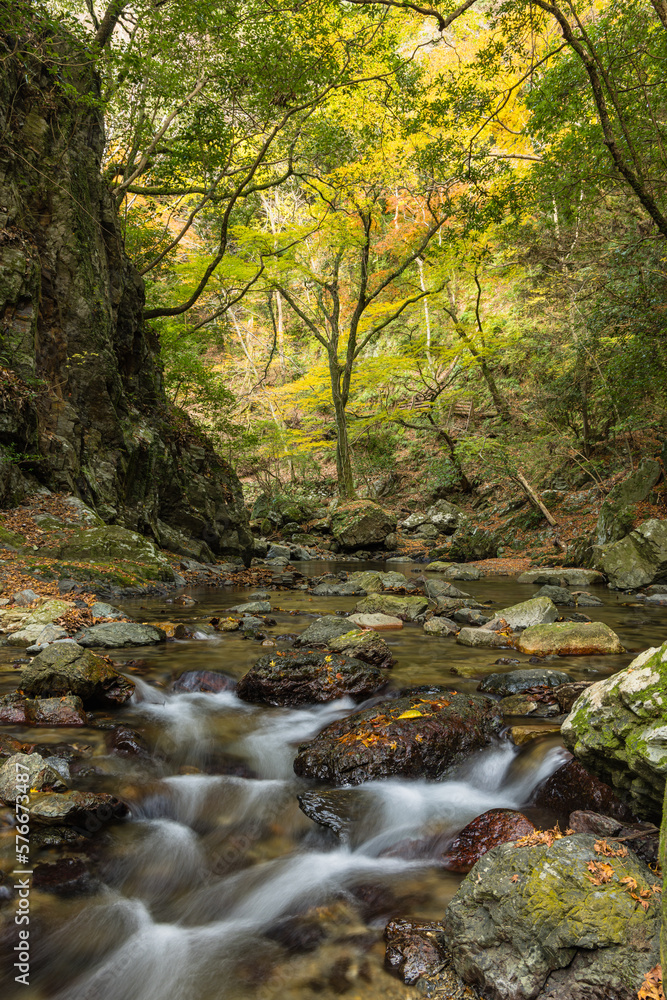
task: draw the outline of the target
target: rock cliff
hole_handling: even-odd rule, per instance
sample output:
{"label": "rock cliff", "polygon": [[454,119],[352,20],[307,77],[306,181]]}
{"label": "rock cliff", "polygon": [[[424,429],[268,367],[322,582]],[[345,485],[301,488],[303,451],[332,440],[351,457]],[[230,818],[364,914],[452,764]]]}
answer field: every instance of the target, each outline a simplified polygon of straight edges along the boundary
{"label": "rock cliff", "polygon": [[[50,41],[63,52],[67,76],[13,38],[0,34],[0,473],[0,506],[14,506],[34,484],[71,492],[93,507],[104,520],[151,535],[164,547],[249,557],[252,544],[237,477],[186,417],[168,403],[163,386],[157,339],[143,320],[144,283],[125,254],[114,203],[101,175],[105,123],[97,101],[98,83],[87,54],[70,39]],[[199,541],[188,546],[183,536]]]}

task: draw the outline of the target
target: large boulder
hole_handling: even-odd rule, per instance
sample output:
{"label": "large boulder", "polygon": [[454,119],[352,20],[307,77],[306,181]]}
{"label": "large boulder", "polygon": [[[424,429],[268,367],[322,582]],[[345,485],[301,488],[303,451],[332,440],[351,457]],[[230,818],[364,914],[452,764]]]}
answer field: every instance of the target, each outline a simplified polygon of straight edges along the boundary
{"label": "large boulder", "polygon": [[424,567],[425,572],[439,573],[444,579],[450,580],[471,581],[481,579],[483,575],[481,570],[476,567],[468,566],[453,562],[447,562],[436,560]]}
{"label": "large boulder", "polygon": [[429,598],[423,597],[383,593],[369,595],[357,603],[355,607],[355,614],[382,614],[408,621],[412,621],[429,608]]}
{"label": "large boulder", "polygon": [[454,764],[462,760],[473,751],[488,745],[501,726],[501,715],[492,699],[440,689],[436,694],[413,693],[354,714],[327,727],[311,741],[300,746],[294,764],[296,775],[335,783],[356,785],[366,781],[394,776],[439,778]]}
{"label": "large boulder", "polygon": [[659,962],[660,886],[657,877],[629,850],[622,848],[608,857],[595,852],[596,836],[580,834],[533,846],[500,845],[484,855],[468,875],[447,908],[443,922],[454,969],[467,982],[476,985],[488,1000],[612,1000],[634,1000],[646,973]]}
{"label": "large boulder", "polygon": [[397,518],[376,504],[369,501],[355,501],[336,509],[332,516],[332,534],[343,550],[383,548],[387,536],[396,531]]}
{"label": "large boulder", "polygon": [[534,626],[526,629],[518,638],[516,645],[520,651],[529,655],[587,655],[618,654],[624,652],[624,648],[615,632],[608,625],[599,622],[583,623],[564,622]]}
{"label": "large boulder", "polygon": [[636,470],[621,482],[614,486],[601,506],[596,528],[596,540],[599,545],[603,545],[621,540],[632,530],[636,513],[635,505],[646,499],[662,475],[662,469],[659,462],[651,459],[644,459]]}
{"label": "large boulder", "polygon": [[619,541],[602,546],[596,546],[594,550],[594,565],[608,577],[610,587],[617,589],[632,589],[656,583],[667,581],[667,520],[650,519],[642,523]]}
{"label": "large boulder", "polygon": [[453,840],[442,860],[447,869],[467,873],[480,858],[491,849],[505,843],[512,842],[535,831],[535,825],[521,813],[510,809],[492,809],[475,818]]}
{"label": "large boulder", "polygon": [[523,573],[517,578],[517,583],[531,583],[542,585],[560,586],[564,581],[567,586],[587,586],[605,583],[605,576],[596,570],[577,568],[556,567],[558,568],[545,568],[537,570],[530,570]]}
{"label": "large boulder", "polygon": [[348,696],[363,698],[374,693],[386,685],[386,677],[379,668],[356,659],[322,651],[293,650],[265,655],[238,681],[237,695],[245,701],[264,703],[278,706],[321,703]]}
{"label": "large boulder", "polygon": [[634,659],[628,668],[592,685],[580,695],[562,726],[564,743],[587,768],[613,787],[638,816],[659,823],[662,812],[667,766],[667,642],[660,647],[647,650]]}
{"label": "large boulder", "polygon": [[541,809],[546,808],[558,814],[566,822],[570,813],[577,810],[587,810],[620,820],[632,821],[633,815],[628,806],[621,802],[611,787],[591,773],[575,758],[571,758],[565,762],[534,790],[531,803]]}
{"label": "large boulder", "polygon": [[55,727],[64,726],[69,727],[84,726],[88,723],[82,700],[77,696],[69,695],[59,697],[30,699],[15,693],[0,697],[0,723],[16,725],[29,725]]}
{"label": "large boulder", "polygon": [[502,543],[500,538],[496,532],[478,527],[472,528],[465,527],[457,530],[452,537],[451,545],[448,553],[451,560],[462,563],[495,558]]}
{"label": "large boulder", "polygon": [[30,697],[44,696],[49,697],[73,694],[81,699],[86,707],[92,707],[122,704],[132,696],[135,686],[133,682],[122,675],[105,659],[73,642],[52,644],[37,655],[21,673],[20,684],[21,690]]}
{"label": "large boulder", "polygon": [[124,568],[143,579],[173,581],[174,575],[170,564],[160,553],[155,544],[146,537],[118,525],[80,530],[71,533],[60,543],[51,548],[44,550],[44,554],[58,559],[107,564],[113,564],[115,568]]}
{"label": "large boulder", "polygon": [[317,619],[308,626],[294,641],[294,647],[326,647],[333,638],[344,635],[350,632],[351,624],[349,619],[333,615],[328,615]]}

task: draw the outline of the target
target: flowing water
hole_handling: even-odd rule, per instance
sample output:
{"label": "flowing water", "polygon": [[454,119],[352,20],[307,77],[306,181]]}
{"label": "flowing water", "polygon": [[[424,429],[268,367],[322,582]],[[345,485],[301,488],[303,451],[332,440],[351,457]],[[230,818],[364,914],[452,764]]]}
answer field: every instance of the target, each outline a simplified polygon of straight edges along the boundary
{"label": "flowing water", "polygon": [[[77,786],[115,793],[131,806],[129,820],[103,828],[84,848],[98,880],[87,895],[62,898],[32,889],[30,986],[15,986],[10,968],[14,931],[12,923],[2,934],[3,997],[18,995],[31,1000],[226,1000],[292,997],[296,1000],[417,996],[383,970],[383,928],[393,915],[439,919],[462,877],[444,870],[439,860],[456,833],[477,815],[495,807],[524,808],[534,819],[548,821],[528,806],[532,791],[561,764],[564,752],[557,737],[546,735],[520,750],[503,740],[475,755],[441,781],[401,780],[370,782],[345,792],[346,827],[340,840],[301,813],[296,795],[316,786],[293,775],[295,746],[358,707],[350,699],[290,709],[248,705],[232,694],[172,693],[170,681],[186,670],[213,669],[239,678],[266,649],[236,633],[208,634],[207,619],[248,598],[248,590],[190,591],[199,603],[189,609],[161,600],[126,601],[122,607],[138,621],[183,621],[198,628],[201,638],[116,654],[137,686],[133,700],[114,714],[96,716],[97,727],[73,730],[2,729],[24,741],[86,743],[92,750]],[[425,636],[420,626],[384,634],[398,661],[391,675],[393,687],[436,682],[473,692],[479,679],[451,673],[487,670],[500,651],[464,649],[450,640]],[[666,609],[633,607],[626,597],[596,587],[605,607],[590,609],[590,617],[610,623],[630,651],[625,656],[561,659],[553,665],[580,678],[600,678],[626,665],[634,652],[663,640]],[[271,601],[278,624],[267,631],[281,649],[319,614],[352,609],[355,598],[314,598],[300,591],[277,591]],[[473,595],[501,607],[532,597],[535,589],[500,577],[460,585]],[[119,722],[146,734],[150,756],[123,758],[108,754],[103,736]],[[12,654],[0,650],[2,693],[17,686]],[[14,831],[5,825],[0,832],[6,852],[3,867],[12,866]],[[343,566],[314,563],[301,569],[314,575]],[[43,849],[31,863],[61,856]]]}

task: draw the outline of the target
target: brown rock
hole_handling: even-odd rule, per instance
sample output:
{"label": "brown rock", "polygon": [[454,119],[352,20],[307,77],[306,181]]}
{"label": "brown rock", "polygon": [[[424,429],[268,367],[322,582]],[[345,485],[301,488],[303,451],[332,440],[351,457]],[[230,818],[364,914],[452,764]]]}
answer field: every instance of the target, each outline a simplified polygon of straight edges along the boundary
{"label": "brown rock", "polygon": [[237,684],[236,680],[224,674],[213,671],[189,671],[180,675],[173,685],[173,690],[177,692],[196,692],[217,693],[223,691],[235,691]]}
{"label": "brown rock", "polygon": [[81,699],[71,695],[59,698],[42,698],[30,699],[15,693],[3,697],[0,701],[0,723],[7,723],[23,725],[48,726],[83,726],[87,724],[86,716]]}
{"label": "brown rock", "polygon": [[443,857],[445,867],[451,871],[468,872],[485,853],[501,844],[514,841],[534,831],[535,825],[520,812],[504,809],[493,809],[477,817],[462,830]]}
{"label": "brown rock", "polygon": [[533,804],[540,807],[549,808],[565,817],[574,811],[584,810],[603,814],[619,820],[630,821],[634,818],[629,808],[618,799],[612,789],[587,771],[579,761],[572,757],[555,771],[534,793]]}
{"label": "brown rock", "polygon": [[393,919],[385,928],[385,940],[387,944],[385,955],[385,966],[407,985],[414,984],[423,976],[433,971],[444,963],[447,958],[443,926],[439,923],[415,920]]}

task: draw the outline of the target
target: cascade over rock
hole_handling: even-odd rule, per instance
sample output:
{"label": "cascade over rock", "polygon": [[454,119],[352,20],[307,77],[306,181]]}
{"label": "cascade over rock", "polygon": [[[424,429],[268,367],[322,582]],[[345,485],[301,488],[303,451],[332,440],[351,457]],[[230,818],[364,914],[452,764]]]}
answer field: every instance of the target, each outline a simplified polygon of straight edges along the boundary
{"label": "cascade over rock", "polygon": [[[193,538],[195,547],[250,559],[252,544],[237,476],[184,414],[169,403],[164,390],[157,337],[143,321],[144,283],[125,253],[115,206],[100,172],[105,138],[101,108],[94,106],[100,89],[87,52],[65,34],[55,41],[63,66],[55,76],[37,55],[31,55],[17,39],[6,38],[0,73],[0,128],[4,137],[0,163],[0,505],[15,505],[36,484],[73,493],[95,509],[102,519],[154,537],[163,546]],[[68,91],[61,86],[60,77],[67,77]]]}

